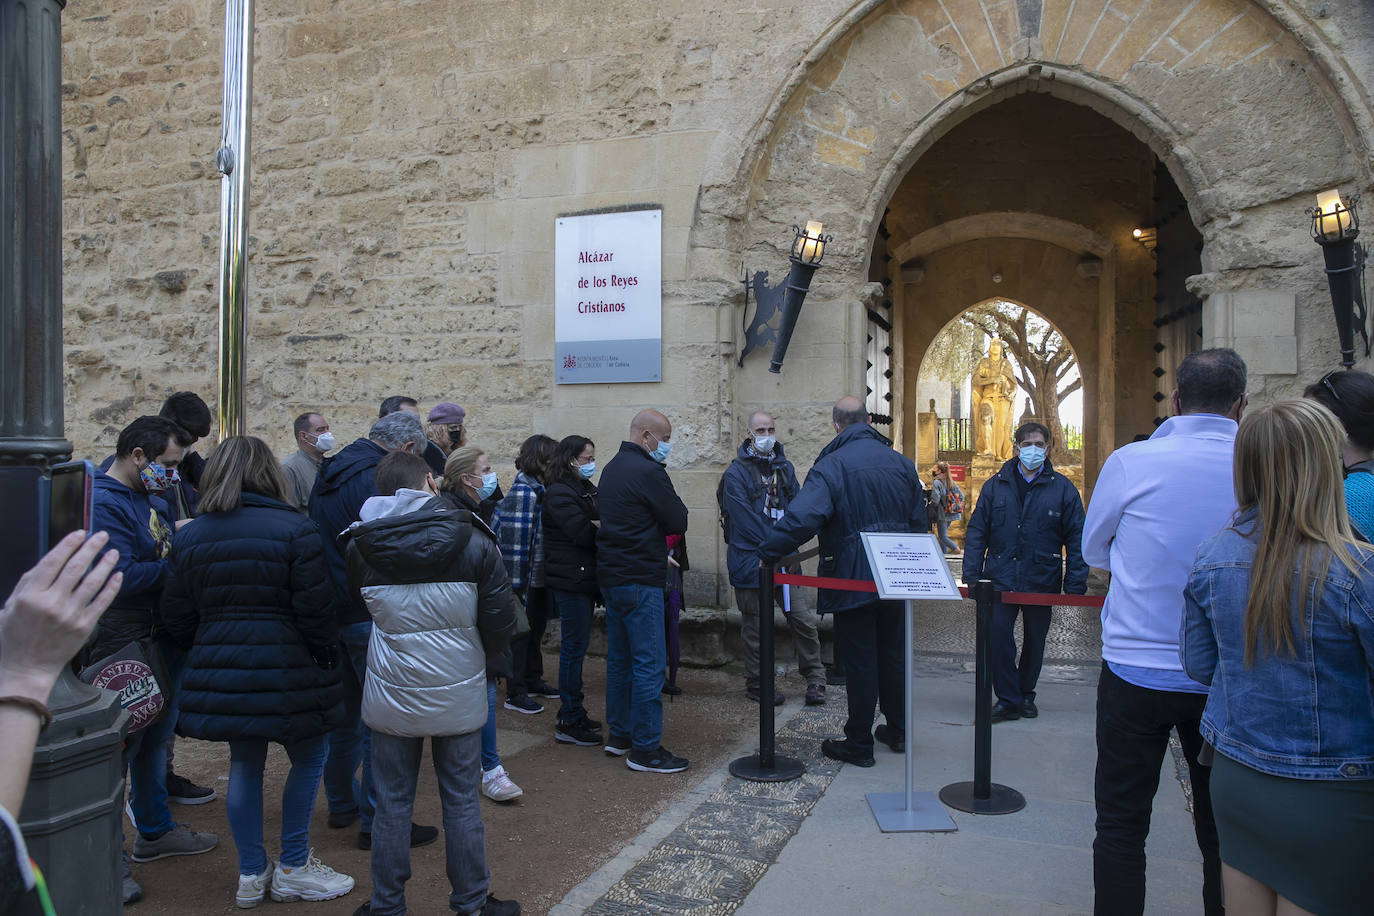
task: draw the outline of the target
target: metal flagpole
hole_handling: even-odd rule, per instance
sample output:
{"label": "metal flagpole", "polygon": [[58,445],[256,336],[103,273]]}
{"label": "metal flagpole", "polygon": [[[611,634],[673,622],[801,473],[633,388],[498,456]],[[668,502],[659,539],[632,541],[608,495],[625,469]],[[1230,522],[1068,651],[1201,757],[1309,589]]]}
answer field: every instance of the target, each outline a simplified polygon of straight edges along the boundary
{"label": "metal flagpole", "polygon": [[245,433],[246,285],[246,246],[247,242],[253,18],[253,0],[226,0],[221,143],[215,159],[221,175],[221,214],[218,397],[218,423],[220,438]]}

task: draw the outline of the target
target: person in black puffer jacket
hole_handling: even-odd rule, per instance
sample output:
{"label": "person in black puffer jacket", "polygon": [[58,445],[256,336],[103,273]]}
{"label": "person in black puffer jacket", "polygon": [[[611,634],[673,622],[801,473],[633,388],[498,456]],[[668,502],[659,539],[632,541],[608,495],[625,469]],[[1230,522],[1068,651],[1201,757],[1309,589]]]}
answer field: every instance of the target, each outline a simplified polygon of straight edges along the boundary
{"label": "person in black puffer jacket", "polygon": [[595,471],[595,447],[593,441],[577,434],[562,439],[549,469],[542,516],[545,558],[545,584],[551,591],[560,622],[559,688],[561,703],[555,728],[555,739],[561,742],[590,747],[601,743],[600,723],[588,717],[584,705],[582,670],[589,641],[594,603],[599,597],[596,575],[596,535],[599,522],[598,490],[590,480]]}
{"label": "person in black puffer jacket", "polygon": [[[350,892],[354,880],[323,865],[310,854],[309,823],[327,751],[327,734],[343,720],[343,689],[338,668],[338,632],[321,536],[316,526],[285,502],[286,484],[270,448],[256,437],[229,437],[210,455],[202,481],[199,517],[174,536],[161,612],[169,636],[188,653],[182,681],[180,728],[187,736],[230,743],[230,776],[225,806],[239,856],[238,907],[256,906],[269,890],[275,900],[328,900]],[[268,742],[282,743],[292,763],[282,797],[282,855],[274,868],[263,846],[262,780]]]}

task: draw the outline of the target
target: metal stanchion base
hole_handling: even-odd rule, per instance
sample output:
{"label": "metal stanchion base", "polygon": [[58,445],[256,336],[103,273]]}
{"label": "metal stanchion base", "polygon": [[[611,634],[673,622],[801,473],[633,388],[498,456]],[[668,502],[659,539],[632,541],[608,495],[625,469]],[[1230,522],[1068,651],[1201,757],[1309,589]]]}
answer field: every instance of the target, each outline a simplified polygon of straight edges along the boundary
{"label": "metal stanchion base", "polygon": [[765,767],[761,764],[759,754],[734,759],[729,765],[729,772],[736,777],[752,781],[765,782],[778,782],[791,780],[799,777],[806,771],[803,763],[798,759],[775,754],[773,767]]}
{"label": "metal stanchion base", "polygon": [[951,783],[940,790],[939,797],[944,804],[961,811],[978,814],[989,815],[1009,814],[1022,810],[1026,803],[1023,795],[1015,789],[995,783],[991,784],[990,798],[980,800],[974,796],[974,781]]}
{"label": "metal stanchion base", "polygon": [[913,793],[911,810],[906,810],[907,798],[904,792],[892,793],[867,793],[866,798],[881,832],[952,832],[958,829],[933,792]]}

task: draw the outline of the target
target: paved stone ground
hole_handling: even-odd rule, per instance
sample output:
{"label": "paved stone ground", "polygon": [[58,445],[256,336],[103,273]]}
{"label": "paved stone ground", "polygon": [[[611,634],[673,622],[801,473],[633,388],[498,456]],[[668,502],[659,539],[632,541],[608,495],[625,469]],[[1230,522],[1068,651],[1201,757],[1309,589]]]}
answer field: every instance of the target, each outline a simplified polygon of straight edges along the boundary
{"label": "paved stone ground", "polygon": [[[807,773],[787,783],[753,783],[714,773],[620,854],[551,909],[554,916],[656,914],[770,916],[782,912],[951,913],[1086,913],[1091,911],[1092,772],[1095,762],[1093,720],[1099,656],[1097,609],[1056,608],[1041,686],[1042,718],[999,725],[994,732],[994,780],[1024,792],[1028,807],[1017,814],[990,818],[951,812],[960,830],[953,834],[881,834],[863,797],[869,791],[900,791],[904,759],[879,747],[875,769],[844,767],[819,755],[820,739],[840,734],[844,718],[844,693],[832,688],[829,705],[816,711],[790,702],[779,715],[778,752],[803,759]],[[917,791],[931,791],[971,777],[973,694],[972,623],[967,604],[918,604],[916,636]],[[1191,797],[1178,748],[1164,765],[1149,844],[1148,913],[1191,912],[1199,907],[1201,876],[1191,825]]]}

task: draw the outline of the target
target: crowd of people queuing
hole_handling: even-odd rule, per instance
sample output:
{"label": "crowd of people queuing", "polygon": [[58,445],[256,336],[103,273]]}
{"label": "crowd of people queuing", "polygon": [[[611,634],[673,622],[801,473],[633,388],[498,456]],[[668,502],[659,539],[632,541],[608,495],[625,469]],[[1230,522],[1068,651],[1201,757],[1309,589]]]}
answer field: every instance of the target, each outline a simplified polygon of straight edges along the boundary
{"label": "crowd of people queuing", "polygon": [[[174,733],[229,744],[226,812],[238,857],[237,905],[339,898],[356,882],[319,861],[310,843],[311,813],[323,782],[330,828],[358,826],[357,845],[370,851],[370,895],[357,914],[404,914],[411,848],[437,841],[438,829],[411,820],[426,737],[438,784],[453,911],[512,915],[520,905],[491,895],[478,796],[505,802],[522,794],[500,762],[494,716],[500,680],[507,710],[534,715],[556,698],[555,742],[600,748],[638,772],[679,773],[690,764],[663,746],[662,693],[672,693],[688,512],[665,470],[673,424],[659,411],[640,410],[596,485],[596,445],[585,436],[527,438],[505,493],[484,450],[468,442],[464,408],[440,402],[423,423],[413,398],[388,397],[367,434],[338,450],[324,416],[305,412],[293,424],[297,452],[279,464],[261,439],[230,436],[203,458],[193,446],[210,432],[209,410],[195,394],[175,393],[158,414],[130,422],[96,480],[90,537],[70,535],[22,579],[0,614],[0,718],[9,737],[0,774],[0,902],[32,885],[14,820],[52,679],[74,655],[79,668],[139,643],[156,645],[166,708],[131,731],[124,747],[134,863],[210,851],[219,838],[173,821],[167,802],[202,804],[215,794],[171,772]],[[1365,863],[1374,853],[1374,474],[1374,375],[1352,370],[1329,373],[1295,399],[1247,411],[1246,366],[1233,350],[1192,353],[1178,365],[1172,415],[1149,438],[1117,449],[1104,464],[1089,505],[1047,459],[1050,431],[1033,421],[1014,431],[1015,455],[982,486],[966,533],[962,577],[1008,591],[1083,594],[1089,566],[1109,571],[1097,695],[1094,872],[1097,914],[1144,913],[1146,834],[1170,733],[1178,734],[1189,769],[1206,913],[1367,913]],[[962,494],[939,464],[928,501],[915,466],[874,429],[859,398],[842,398],[832,410],[833,435],[800,485],[769,413],[757,410],[718,491],[729,573],[743,621],[745,696],[759,702],[758,571],[818,536],[822,577],[868,578],[860,531],[939,531],[962,510]],[[872,767],[874,741],[905,751],[902,606],[857,592],[821,590],[817,610],[834,615],[835,664],[826,674],[814,614],[778,590],[811,706],[825,703],[827,684],[847,683],[845,735],[822,742],[824,756]],[[1036,688],[1051,610],[999,602],[994,614],[994,721],[1037,717]],[[590,717],[582,682],[595,604],[606,606],[606,723]],[[279,855],[270,856],[263,835],[263,772],[269,743],[282,744],[291,765],[282,792]],[[546,683],[540,646],[549,619],[560,623],[557,686]],[[125,902],[140,894],[125,863]],[[1013,626],[1019,614],[1025,634],[1018,661]]]}

